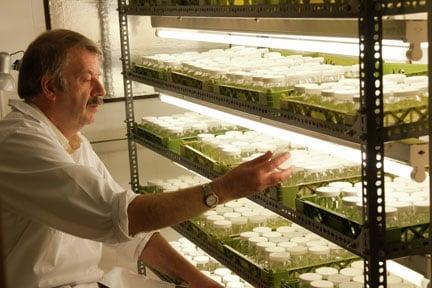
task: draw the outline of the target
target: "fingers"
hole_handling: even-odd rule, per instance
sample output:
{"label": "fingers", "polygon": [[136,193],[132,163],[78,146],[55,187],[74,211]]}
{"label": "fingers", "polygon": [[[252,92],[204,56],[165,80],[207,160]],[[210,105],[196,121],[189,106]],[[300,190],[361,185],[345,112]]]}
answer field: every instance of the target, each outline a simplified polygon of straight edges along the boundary
{"label": "fingers", "polygon": [[272,153],[269,151],[266,152],[266,153],[254,159],[247,162],[245,162],[245,164],[250,165],[255,165],[263,162],[264,163],[268,161],[272,157]]}
{"label": "fingers", "polygon": [[282,153],[278,155],[273,159],[272,160],[267,162],[264,167],[266,172],[270,172],[274,170],[280,166],[283,163],[290,158],[290,155],[287,151],[286,153]]}
{"label": "fingers", "polygon": [[290,167],[290,168],[283,170],[279,172],[274,172],[268,175],[267,180],[266,186],[271,187],[269,186],[274,186],[291,176],[293,173],[294,167]]}

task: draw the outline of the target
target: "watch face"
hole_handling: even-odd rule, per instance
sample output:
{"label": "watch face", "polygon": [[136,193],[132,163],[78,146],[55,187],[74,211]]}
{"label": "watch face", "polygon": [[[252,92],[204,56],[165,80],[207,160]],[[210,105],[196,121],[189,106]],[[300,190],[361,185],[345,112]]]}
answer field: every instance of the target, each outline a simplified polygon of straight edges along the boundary
{"label": "watch face", "polygon": [[218,199],[216,195],[212,194],[210,195],[208,195],[205,200],[207,206],[212,207],[212,208],[216,206],[218,202]]}

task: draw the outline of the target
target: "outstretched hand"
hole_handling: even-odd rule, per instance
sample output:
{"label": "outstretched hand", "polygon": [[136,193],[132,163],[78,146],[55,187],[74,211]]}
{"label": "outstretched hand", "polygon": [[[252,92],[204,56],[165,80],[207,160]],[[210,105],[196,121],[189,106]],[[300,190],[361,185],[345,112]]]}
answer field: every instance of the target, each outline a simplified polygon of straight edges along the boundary
{"label": "outstretched hand", "polygon": [[283,153],[278,155],[272,159],[272,154],[269,150],[267,153],[250,161],[243,163],[226,174],[218,178],[213,181],[213,187],[220,198],[224,202],[247,196],[256,192],[260,192],[269,187],[276,185],[285,179],[292,175],[293,167],[283,170],[275,169],[291,157],[288,153]]}

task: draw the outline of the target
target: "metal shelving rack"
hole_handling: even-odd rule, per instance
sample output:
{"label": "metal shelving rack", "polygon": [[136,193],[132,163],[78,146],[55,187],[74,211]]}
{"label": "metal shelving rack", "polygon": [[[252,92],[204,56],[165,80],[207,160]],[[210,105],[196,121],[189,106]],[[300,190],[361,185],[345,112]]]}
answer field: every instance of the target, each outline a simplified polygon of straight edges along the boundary
{"label": "metal shelving rack", "polygon": [[[189,96],[232,107],[274,119],[273,111],[240,103],[231,102],[223,104],[217,95],[196,91],[191,91],[186,87],[179,87],[171,83],[157,83],[153,80],[131,74],[127,15],[184,16],[224,17],[305,18],[358,18],[359,32],[361,99],[361,129],[356,132],[333,129],[336,127],[323,127],[312,123],[304,127],[302,119],[293,119],[291,115],[285,115],[288,123],[351,141],[357,141],[361,144],[362,158],[363,202],[370,205],[364,205],[364,227],[359,242],[355,243],[346,239],[345,237],[298,215],[261,196],[251,196],[253,200],[282,215],[298,223],[360,255],[365,259],[365,287],[386,287],[386,259],[431,251],[432,245],[431,239],[432,231],[431,226],[428,240],[418,245],[407,245],[399,247],[385,247],[384,151],[384,142],[388,140],[383,125],[383,103],[382,78],[383,72],[382,49],[382,16],[424,12],[428,12],[428,39],[432,39],[432,1],[420,0],[336,0],[332,3],[318,4],[298,4],[296,0],[289,0],[284,5],[228,6],[224,7],[212,6],[133,7],[128,5],[126,0],[118,0],[119,12],[121,45],[125,91],[126,116],[128,137],[132,188],[137,192],[139,185],[137,158],[135,142],[140,143],[169,158],[210,178],[217,176],[194,164],[187,161],[137,137],[133,132],[134,116],[131,81],[134,80],[154,85],[160,88],[179,93],[184,92]],[[408,131],[407,137],[430,134],[429,129],[432,125],[429,111],[429,123],[416,132]],[[429,77],[429,91],[432,90],[432,77]],[[432,47],[429,47],[429,60],[432,57]],[[432,149],[429,145],[429,157],[432,157]],[[429,61],[429,71],[432,71],[432,65]],[[429,97],[429,105],[432,105],[432,101]]]}

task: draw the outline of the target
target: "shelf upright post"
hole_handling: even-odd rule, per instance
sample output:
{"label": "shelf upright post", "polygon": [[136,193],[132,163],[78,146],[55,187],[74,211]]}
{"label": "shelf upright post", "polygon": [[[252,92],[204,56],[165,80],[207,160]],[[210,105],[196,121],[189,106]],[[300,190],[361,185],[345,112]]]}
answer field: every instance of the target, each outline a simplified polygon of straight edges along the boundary
{"label": "shelf upright post", "polygon": [[[428,44],[429,42],[428,51],[428,79],[429,83],[428,88],[428,121],[429,125],[428,134],[430,138],[432,134],[432,115],[431,111],[432,103],[432,74],[431,76],[432,70],[432,47],[431,43],[432,39],[432,1],[427,1],[426,7],[427,9],[428,34]],[[429,192],[432,196],[432,165],[431,167],[432,161],[432,148],[431,139],[429,140],[429,184],[430,190]],[[429,220],[429,236],[428,234],[429,251],[432,251],[432,214],[429,208],[430,217]],[[432,281],[432,257],[429,257],[430,261],[429,265],[430,271],[428,271],[429,280]],[[432,197],[429,197],[430,199],[429,207],[432,207]]]}
{"label": "shelf upright post", "polygon": [[383,138],[384,134],[383,119],[383,99],[382,76],[383,72],[382,49],[382,0],[360,0],[359,28],[360,58],[360,109],[362,124],[361,146],[362,162],[362,190],[364,226],[363,230],[365,263],[364,267],[365,287],[381,288],[386,286],[386,272],[385,231],[386,227],[384,197],[384,151]]}
{"label": "shelf upright post", "polygon": [[133,93],[132,88],[132,81],[128,79],[126,73],[130,68],[130,50],[129,46],[128,23],[127,15],[125,12],[126,0],[118,0],[119,21],[120,31],[121,53],[124,87],[126,122],[127,128],[128,146],[131,180],[131,187],[133,191],[137,193],[139,189],[138,159],[136,144],[133,139],[134,119]]}

